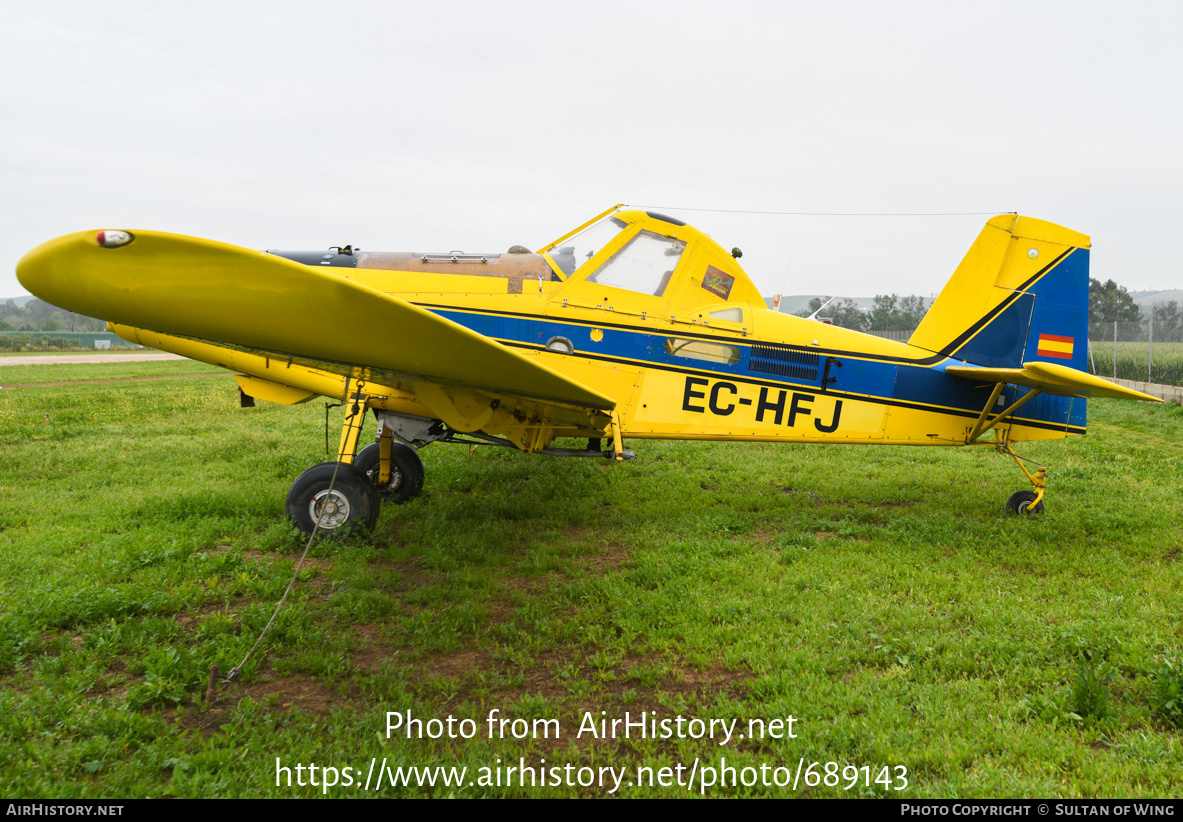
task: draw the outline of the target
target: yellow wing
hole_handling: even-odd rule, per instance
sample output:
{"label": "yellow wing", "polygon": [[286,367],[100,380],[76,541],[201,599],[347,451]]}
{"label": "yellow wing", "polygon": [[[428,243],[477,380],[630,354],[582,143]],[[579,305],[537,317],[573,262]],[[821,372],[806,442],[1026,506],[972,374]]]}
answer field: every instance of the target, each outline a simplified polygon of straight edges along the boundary
{"label": "yellow wing", "polygon": [[1026,362],[1022,368],[995,368],[971,366],[948,366],[945,372],[954,376],[976,381],[995,383],[1003,382],[1037,388],[1048,394],[1079,397],[1127,399],[1161,402],[1158,398],[1120,386],[1098,377],[1061,365],[1043,362]]}
{"label": "yellow wing", "polygon": [[604,430],[615,401],[467,328],[397,298],[321,270],[272,255],[214,241],[159,232],[133,231],[133,242],[118,248],[101,247],[93,231],[62,236],[30,251],[17,266],[18,279],[30,291],[48,302],[128,327],[152,346],[150,330],[162,337],[183,338],[384,385],[412,395],[439,418],[464,430],[476,430],[495,413],[514,415],[524,423]]}

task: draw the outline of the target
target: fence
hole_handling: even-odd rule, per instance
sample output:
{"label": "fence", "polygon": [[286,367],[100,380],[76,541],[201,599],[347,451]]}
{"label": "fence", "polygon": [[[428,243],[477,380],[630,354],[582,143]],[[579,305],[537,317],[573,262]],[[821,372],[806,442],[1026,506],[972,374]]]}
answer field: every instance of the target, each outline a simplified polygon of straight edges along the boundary
{"label": "fence", "polygon": [[102,346],[95,344],[105,342],[109,348],[140,348],[110,332],[37,332],[5,331],[0,333],[0,352],[25,352],[48,351],[93,350]]}
{"label": "fence", "polygon": [[916,329],[909,329],[911,330],[869,331],[865,333],[882,338],[896,341],[907,342]]}
{"label": "fence", "polygon": [[1090,370],[1097,375],[1170,385],[1183,385],[1183,328],[1176,324],[1155,323],[1150,318],[1140,322],[1090,324]]}

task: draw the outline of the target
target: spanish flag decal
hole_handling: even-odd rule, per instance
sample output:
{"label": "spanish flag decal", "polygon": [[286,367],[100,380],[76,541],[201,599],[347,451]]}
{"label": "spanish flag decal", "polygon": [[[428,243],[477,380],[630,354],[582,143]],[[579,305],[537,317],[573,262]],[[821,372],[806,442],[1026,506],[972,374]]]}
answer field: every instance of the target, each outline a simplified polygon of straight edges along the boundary
{"label": "spanish flag decal", "polygon": [[1070,337],[1041,334],[1038,341],[1037,355],[1042,356],[1063,359],[1073,359],[1074,338]]}

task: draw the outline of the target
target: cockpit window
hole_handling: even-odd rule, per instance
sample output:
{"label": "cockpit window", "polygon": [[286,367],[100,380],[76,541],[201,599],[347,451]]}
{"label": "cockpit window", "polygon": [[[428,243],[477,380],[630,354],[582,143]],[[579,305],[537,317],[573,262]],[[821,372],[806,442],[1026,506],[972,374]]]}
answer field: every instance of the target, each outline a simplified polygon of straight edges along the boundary
{"label": "cockpit window", "polygon": [[685,248],[685,242],[648,231],[641,231],[614,254],[587,278],[587,282],[610,286],[649,295],[662,296]]}
{"label": "cockpit window", "polygon": [[575,235],[563,241],[561,246],[553,248],[546,252],[565,275],[570,276],[599,251],[611,242],[629,224],[616,217],[610,216],[597,222]]}

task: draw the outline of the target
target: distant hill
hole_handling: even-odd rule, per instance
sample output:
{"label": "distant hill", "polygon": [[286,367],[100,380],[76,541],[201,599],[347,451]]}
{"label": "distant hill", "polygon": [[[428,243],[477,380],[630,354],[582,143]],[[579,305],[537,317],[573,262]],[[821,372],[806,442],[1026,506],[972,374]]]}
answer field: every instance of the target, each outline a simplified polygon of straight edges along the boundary
{"label": "distant hill", "polygon": [[70,312],[31,296],[21,296],[0,301],[0,332],[46,332],[50,333],[63,331],[76,332],[105,330],[106,325],[105,321]]}
{"label": "distant hill", "polygon": [[1131,296],[1139,307],[1148,307],[1154,305],[1164,304],[1173,300],[1183,306],[1183,289],[1170,289],[1172,290],[1152,291],[1138,291],[1130,292]]}

